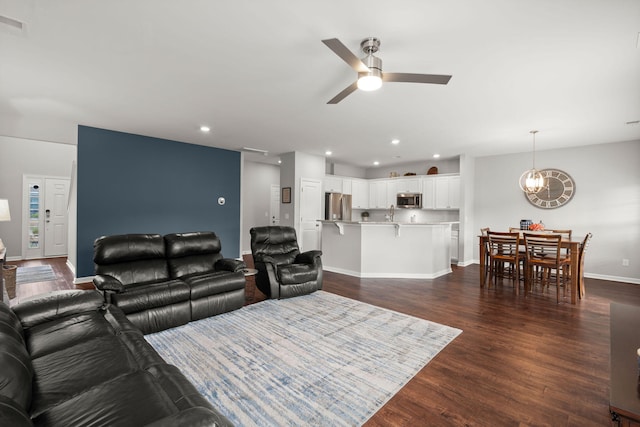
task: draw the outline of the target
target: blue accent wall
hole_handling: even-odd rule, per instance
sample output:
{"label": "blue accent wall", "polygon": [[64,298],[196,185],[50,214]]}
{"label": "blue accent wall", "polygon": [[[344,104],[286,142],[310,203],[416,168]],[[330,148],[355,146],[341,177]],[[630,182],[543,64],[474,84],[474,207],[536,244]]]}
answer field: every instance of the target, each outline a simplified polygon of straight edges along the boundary
{"label": "blue accent wall", "polygon": [[[77,278],[94,275],[93,243],[96,238],[105,235],[136,233],[154,233],[163,234],[194,231],[214,231],[221,240],[223,256],[233,258],[240,257],[240,214],[241,156],[239,152],[83,126],[78,127],[77,206]],[[227,202],[222,206],[216,201],[223,196]]]}

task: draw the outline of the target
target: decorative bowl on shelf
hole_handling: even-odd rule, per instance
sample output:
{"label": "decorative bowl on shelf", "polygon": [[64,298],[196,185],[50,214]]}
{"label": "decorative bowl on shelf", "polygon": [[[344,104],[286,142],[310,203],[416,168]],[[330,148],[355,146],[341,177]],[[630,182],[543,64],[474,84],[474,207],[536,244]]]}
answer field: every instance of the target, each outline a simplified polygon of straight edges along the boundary
{"label": "decorative bowl on shelf", "polygon": [[434,166],[432,167],[430,167],[427,172],[427,175],[438,174],[438,168]]}

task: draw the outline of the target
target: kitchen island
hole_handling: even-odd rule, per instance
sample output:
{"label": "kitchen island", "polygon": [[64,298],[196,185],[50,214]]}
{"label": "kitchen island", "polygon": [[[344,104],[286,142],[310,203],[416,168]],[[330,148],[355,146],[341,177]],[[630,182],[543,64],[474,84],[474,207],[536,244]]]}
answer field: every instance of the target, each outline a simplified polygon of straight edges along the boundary
{"label": "kitchen island", "polygon": [[451,240],[451,223],[413,223],[379,222],[322,221],[322,261],[324,270],[364,278],[417,278],[432,279],[451,272],[450,244]]}

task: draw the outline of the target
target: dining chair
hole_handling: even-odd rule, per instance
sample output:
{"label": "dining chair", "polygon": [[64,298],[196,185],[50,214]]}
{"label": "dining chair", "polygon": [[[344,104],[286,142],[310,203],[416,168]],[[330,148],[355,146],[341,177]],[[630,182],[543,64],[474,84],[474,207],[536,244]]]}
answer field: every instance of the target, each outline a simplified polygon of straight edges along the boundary
{"label": "dining chair", "polygon": [[556,270],[555,279],[557,303],[560,303],[560,285],[564,285],[564,292],[565,297],[569,275],[570,257],[563,253],[561,243],[563,237],[559,234],[554,234],[524,233],[524,243],[526,250],[525,294],[532,292],[534,287],[538,281],[543,289],[548,286],[552,279],[551,270]]}
{"label": "dining chair", "polygon": [[583,240],[579,250],[578,261],[578,272],[579,276],[578,295],[581,299],[585,294],[584,273],[584,257],[593,235],[589,231]]}
{"label": "dining chair", "polygon": [[502,279],[507,278],[513,280],[515,293],[519,295],[520,279],[520,265],[524,258],[519,250],[520,242],[520,233],[499,232],[487,230],[489,253],[489,288],[493,280],[496,284],[498,276]]}
{"label": "dining chair", "polygon": [[[483,287],[487,279],[489,272],[490,268],[489,263],[490,263],[489,254],[489,250],[488,239],[486,239],[484,245],[484,250],[485,248],[484,255],[484,263],[485,267],[483,281]],[[485,227],[480,229],[480,233],[482,237],[487,237],[490,229],[489,227]]]}

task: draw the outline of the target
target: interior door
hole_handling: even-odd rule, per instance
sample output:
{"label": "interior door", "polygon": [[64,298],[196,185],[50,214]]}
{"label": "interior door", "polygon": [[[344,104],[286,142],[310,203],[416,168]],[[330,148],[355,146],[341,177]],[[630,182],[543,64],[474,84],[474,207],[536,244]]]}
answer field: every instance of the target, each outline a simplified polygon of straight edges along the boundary
{"label": "interior door", "polygon": [[300,189],[300,231],[299,244],[302,252],[309,250],[320,249],[320,229],[318,220],[322,219],[322,181],[302,177]]}
{"label": "interior door", "polygon": [[49,257],[67,255],[67,226],[68,216],[67,205],[69,189],[69,179],[53,179],[45,178],[44,229],[44,256]]}
{"label": "interior door", "polygon": [[269,212],[270,220],[270,225],[275,226],[280,225],[280,185],[271,185],[270,208],[270,214]]}

